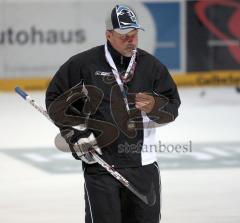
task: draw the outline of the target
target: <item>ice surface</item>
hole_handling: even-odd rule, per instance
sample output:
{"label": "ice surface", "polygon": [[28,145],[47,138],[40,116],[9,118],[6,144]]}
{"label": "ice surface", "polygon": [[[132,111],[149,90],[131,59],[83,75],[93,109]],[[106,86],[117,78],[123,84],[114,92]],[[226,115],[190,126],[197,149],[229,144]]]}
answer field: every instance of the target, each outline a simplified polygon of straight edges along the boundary
{"label": "ice surface", "polygon": [[[175,122],[158,129],[158,137],[161,142],[167,144],[186,144],[192,141],[192,152],[182,153],[159,153],[158,156],[161,169],[163,202],[162,213],[162,222],[169,223],[181,222],[194,223],[202,222],[207,223],[217,222],[226,223],[240,223],[239,207],[240,199],[240,114],[240,94],[237,94],[234,88],[190,88],[179,90],[182,102],[178,117]],[[0,222],[7,223],[24,223],[63,222],[84,222],[83,175],[82,177],[81,163],[72,159],[70,154],[61,152],[54,148],[54,138],[59,130],[43,116],[16,94],[0,92],[0,100],[1,104],[0,117],[1,128],[0,139]],[[40,105],[44,105],[44,92],[28,92]]]}

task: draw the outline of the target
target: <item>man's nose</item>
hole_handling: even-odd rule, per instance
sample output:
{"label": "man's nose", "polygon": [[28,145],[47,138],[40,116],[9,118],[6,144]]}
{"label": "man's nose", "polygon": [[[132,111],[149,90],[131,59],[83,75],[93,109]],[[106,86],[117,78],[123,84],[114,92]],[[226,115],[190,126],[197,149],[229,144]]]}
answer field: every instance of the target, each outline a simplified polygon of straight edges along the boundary
{"label": "man's nose", "polygon": [[128,43],[130,43],[134,42],[134,37],[128,37]]}

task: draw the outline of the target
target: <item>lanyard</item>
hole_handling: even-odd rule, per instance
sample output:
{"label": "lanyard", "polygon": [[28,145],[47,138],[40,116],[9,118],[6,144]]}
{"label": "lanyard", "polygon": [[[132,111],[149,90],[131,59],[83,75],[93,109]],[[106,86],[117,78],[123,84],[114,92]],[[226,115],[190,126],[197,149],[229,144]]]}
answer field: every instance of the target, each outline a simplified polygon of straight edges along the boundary
{"label": "lanyard", "polygon": [[[119,85],[126,108],[128,113],[129,113],[130,109],[128,103],[126,91],[125,91],[123,82],[118,71],[116,66],[109,51],[108,52],[107,44],[105,44],[105,56],[107,61],[111,67],[113,73],[118,85]],[[133,50],[133,54],[130,61],[126,71],[123,77],[123,80],[127,80],[130,74],[131,76],[133,72],[134,72],[136,64],[135,60],[136,58],[136,50],[137,49]]]}

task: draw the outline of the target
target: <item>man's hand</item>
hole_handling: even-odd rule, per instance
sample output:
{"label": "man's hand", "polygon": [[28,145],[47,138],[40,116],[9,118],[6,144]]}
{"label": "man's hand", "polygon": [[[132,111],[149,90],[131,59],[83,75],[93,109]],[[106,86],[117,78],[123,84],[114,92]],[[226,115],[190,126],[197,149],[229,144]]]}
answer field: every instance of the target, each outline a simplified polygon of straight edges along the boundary
{"label": "man's hand", "polygon": [[70,149],[71,149],[72,155],[75,159],[80,160],[80,159],[85,162],[89,164],[97,163],[96,162],[93,158],[89,152],[93,150],[97,151],[100,155],[102,154],[101,149],[97,146],[97,142],[95,137],[92,132],[91,132],[87,130],[80,131],[75,129],[66,129],[61,132],[61,134],[68,144]]}
{"label": "man's hand", "polygon": [[138,109],[147,113],[150,113],[152,110],[154,106],[155,102],[155,101],[154,97],[150,95],[147,93],[137,93],[135,99],[135,107]]}

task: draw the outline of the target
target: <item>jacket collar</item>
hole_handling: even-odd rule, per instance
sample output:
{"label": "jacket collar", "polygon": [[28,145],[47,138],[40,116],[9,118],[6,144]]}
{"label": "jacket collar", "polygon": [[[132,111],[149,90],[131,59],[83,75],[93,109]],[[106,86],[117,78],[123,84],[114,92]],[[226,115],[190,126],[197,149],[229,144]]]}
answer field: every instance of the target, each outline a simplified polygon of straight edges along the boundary
{"label": "jacket collar", "polygon": [[110,53],[114,62],[118,69],[120,68],[121,69],[127,69],[128,66],[130,61],[131,57],[126,57],[122,55],[117,51],[115,50],[109,41],[107,41],[107,46]]}

